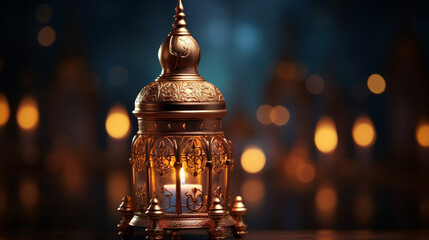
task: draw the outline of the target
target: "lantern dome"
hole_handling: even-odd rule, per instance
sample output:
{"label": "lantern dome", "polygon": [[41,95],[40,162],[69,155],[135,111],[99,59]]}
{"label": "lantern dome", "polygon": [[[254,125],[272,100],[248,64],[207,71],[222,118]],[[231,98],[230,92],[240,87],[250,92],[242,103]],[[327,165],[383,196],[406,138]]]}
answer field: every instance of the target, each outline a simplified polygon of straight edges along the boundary
{"label": "lantern dome", "polygon": [[183,6],[181,1],[178,1],[176,8],[175,20],[173,24],[173,29],[168,35],[159,48],[158,56],[162,69],[161,75],[154,81],[150,83],[143,88],[138,95],[135,101],[135,108],[133,112],[137,117],[154,118],[189,118],[212,117],[221,118],[226,114],[225,101],[223,96],[219,89],[199,75],[198,70],[198,66],[200,59],[200,50],[199,46],[186,27],[185,15]]}

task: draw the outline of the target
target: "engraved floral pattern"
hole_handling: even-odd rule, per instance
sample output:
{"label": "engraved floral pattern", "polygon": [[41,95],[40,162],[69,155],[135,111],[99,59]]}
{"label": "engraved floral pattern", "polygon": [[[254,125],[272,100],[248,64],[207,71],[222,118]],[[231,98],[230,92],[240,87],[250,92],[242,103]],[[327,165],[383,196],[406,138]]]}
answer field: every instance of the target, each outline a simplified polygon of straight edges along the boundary
{"label": "engraved floral pattern", "polygon": [[193,211],[197,211],[203,207],[204,197],[203,199],[204,194],[203,193],[200,189],[195,188],[193,188],[188,191],[188,192],[185,193],[186,201],[186,207],[191,210]]}
{"label": "engraved floral pattern", "polygon": [[146,103],[169,102],[224,102],[224,98],[220,91],[216,87],[210,83],[206,81],[196,81],[191,80],[187,81],[177,81],[173,82],[169,81],[156,81],[149,84],[142,89],[136,99],[135,103]]}
{"label": "engraved floral pattern", "polygon": [[144,162],[146,157],[146,153],[144,149],[144,144],[143,139],[140,135],[134,142],[131,155],[131,163],[137,171],[139,173],[141,173],[143,171],[144,167]]}
{"label": "engraved floral pattern", "polygon": [[182,155],[182,157],[186,163],[186,171],[190,173],[191,175],[196,176],[201,173],[204,169],[203,166],[203,162],[206,158],[206,155],[202,148],[198,146],[196,138],[195,140],[194,138],[191,142],[190,146],[185,146],[184,151]]}
{"label": "engraved floral pattern", "polygon": [[172,148],[166,146],[166,144],[162,141],[161,141],[158,146],[154,148],[151,154],[151,157],[153,161],[154,166],[154,170],[161,176],[165,175],[171,171],[171,163],[173,155],[174,157],[174,152]]}
{"label": "engraved floral pattern", "polygon": [[214,162],[213,168],[218,174],[222,173],[223,170],[227,159],[227,153],[225,147],[220,140],[219,140],[215,138],[212,142],[212,156],[213,164]]}

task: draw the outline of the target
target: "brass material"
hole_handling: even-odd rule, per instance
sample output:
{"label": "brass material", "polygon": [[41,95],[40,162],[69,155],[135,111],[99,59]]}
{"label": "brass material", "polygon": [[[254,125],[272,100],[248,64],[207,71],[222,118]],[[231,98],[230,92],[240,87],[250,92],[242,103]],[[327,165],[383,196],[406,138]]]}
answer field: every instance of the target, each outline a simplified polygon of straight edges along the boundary
{"label": "brass material", "polygon": [[126,196],[122,198],[122,202],[119,206],[117,210],[119,211],[122,216],[122,218],[121,222],[117,225],[118,229],[118,235],[122,237],[122,239],[128,239],[131,237],[132,233],[132,228],[129,224],[129,223],[133,216],[133,212],[134,210],[132,201],[130,196]]}
{"label": "brass material", "polygon": [[233,235],[237,238],[244,238],[247,233],[247,225],[243,222],[243,217],[247,211],[240,195],[235,197],[233,205],[231,209],[231,214],[233,217],[235,221],[235,225],[232,227],[232,231]]}
{"label": "brass material", "polygon": [[227,112],[223,95],[216,87],[198,74],[198,67],[200,56],[200,48],[187,28],[183,4],[178,0],[173,28],[159,48],[158,56],[162,69],[161,75],[142,89],[135,100],[135,108],[133,112],[137,118],[139,129],[132,142],[130,163],[133,177],[133,198],[134,216],[127,223],[131,226],[146,228],[149,239],[161,239],[165,230],[176,236],[178,230],[191,229],[207,229],[211,239],[222,239],[226,237],[225,228],[235,226],[236,222],[228,210],[230,206],[229,172],[233,169],[233,156],[231,142],[224,136],[221,120]]}
{"label": "brass material", "polygon": [[153,198],[152,200],[151,198],[150,204],[146,212],[145,213],[152,222],[152,223],[146,230],[147,235],[146,239],[154,240],[163,239],[164,230],[161,226],[159,221],[164,213],[162,208],[159,206],[159,202],[157,198]]}
{"label": "brass material", "polygon": [[219,198],[214,198],[213,202],[209,210],[209,215],[212,220],[212,222],[208,231],[209,235],[209,239],[213,240],[217,240],[226,239],[226,231],[224,225],[223,227],[220,221],[226,213],[223,208],[223,207]]}

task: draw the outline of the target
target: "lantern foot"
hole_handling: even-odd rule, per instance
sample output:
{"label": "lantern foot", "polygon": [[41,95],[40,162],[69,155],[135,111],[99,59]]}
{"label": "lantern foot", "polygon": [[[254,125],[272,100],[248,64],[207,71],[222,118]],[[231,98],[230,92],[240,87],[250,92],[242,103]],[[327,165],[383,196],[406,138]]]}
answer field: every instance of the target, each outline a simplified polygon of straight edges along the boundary
{"label": "lantern foot", "polygon": [[147,233],[146,239],[152,240],[156,240],[163,239],[164,231],[159,222],[160,219],[164,213],[162,209],[159,205],[159,202],[157,198],[153,198],[150,200],[150,204],[145,213],[152,222],[151,226],[149,226],[146,230],[146,235]]}
{"label": "lantern foot", "polygon": [[237,238],[244,238],[247,233],[247,225],[244,223],[243,218],[247,210],[244,205],[241,196],[237,196],[234,200],[233,206],[232,206],[231,210],[231,214],[235,221],[235,225],[232,226],[232,232],[236,239]]}
{"label": "lantern foot", "polygon": [[215,198],[213,201],[211,206],[209,210],[209,217],[210,217],[212,221],[209,228],[208,232],[210,240],[219,240],[226,239],[226,232],[225,227],[221,225],[220,220],[224,217],[226,213],[223,208],[223,207],[219,198]]}
{"label": "lantern foot", "polygon": [[122,202],[119,206],[117,210],[119,211],[122,217],[122,218],[121,222],[117,225],[118,231],[118,235],[123,239],[130,239],[132,234],[132,227],[129,223],[133,216],[133,205],[130,196],[126,196],[122,198]]}

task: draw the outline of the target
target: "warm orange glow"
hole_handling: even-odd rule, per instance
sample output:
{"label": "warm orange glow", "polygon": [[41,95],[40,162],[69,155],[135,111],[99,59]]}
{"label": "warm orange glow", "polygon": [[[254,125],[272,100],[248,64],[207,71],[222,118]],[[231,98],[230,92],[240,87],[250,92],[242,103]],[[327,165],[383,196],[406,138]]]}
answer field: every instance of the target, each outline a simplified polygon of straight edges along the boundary
{"label": "warm orange glow", "polygon": [[298,180],[304,183],[308,183],[312,181],[314,179],[315,175],[315,170],[313,166],[311,164],[307,163],[303,163],[299,165],[296,170],[296,176]]}
{"label": "warm orange glow", "polygon": [[10,114],[10,110],[7,98],[6,97],[4,94],[0,93],[0,127],[4,126],[8,121],[9,119]]}
{"label": "warm orange glow", "polygon": [[338,140],[337,133],[335,125],[333,121],[330,117],[324,117],[319,120],[319,121],[316,127],[314,138],[315,143],[318,150],[324,153],[329,153],[335,150],[336,146],[337,146]]}
{"label": "warm orange glow", "polygon": [[267,125],[272,123],[270,117],[270,113],[272,109],[273,108],[269,105],[263,105],[259,107],[256,114],[257,120],[262,124]]}
{"label": "warm orange glow", "polygon": [[23,129],[24,130],[32,130],[36,128],[38,124],[39,120],[39,114],[37,104],[34,98],[30,97],[23,98],[18,108],[16,117],[19,127]]}
{"label": "warm orange glow", "polygon": [[319,211],[324,212],[329,212],[333,211],[336,207],[337,203],[337,194],[335,190],[331,187],[326,186],[319,189],[316,194],[316,206]]}
{"label": "warm orange glow", "polygon": [[241,158],[241,163],[242,167],[246,172],[251,173],[257,173],[261,171],[264,167],[266,162],[265,155],[261,148],[257,146],[251,145],[246,148],[243,152]]}
{"label": "warm orange glow", "polygon": [[290,118],[290,114],[287,108],[283,107],[285,106],[278,105],[271,109],[269,117],[272,123],[278,126],[281,126],[286,125]]}
{"label": "warm orange glow", "polygon": [[113,138],[118,139],[122,139],[129,135],[130,129],[130,122],[127,111],[124,107],[118,105],[118,106],[111,107],[113,108],[109,111],[106,121],[105,126],[108,134]]}
{"label": "warm orange glow", "polygon": [[305,84],[306,84],[306,89],[312,94],[317,95],[315,94],[320,94],[323,90],[325,85],[323,80],[320,76],[316,75],[310,75],[312,76],[308,77]]}
{"label": "warm orange glow", "polygon": [[368,88],[372,93],[376,94],[380,94],[384,92],[386,87],[386,83],[384,79],[381,75],[377,74],[373,74],[368,78],[367,83]]}
{"label": "warm orange glow", "polygon": [[41,23],[46,23],[51,19],[52,15],[52,8],[47,4],[42,4],[37,8],[36,13],[36,20]]}
{"label": "warm orange glow", "polygon": [[373,145],[376,135],[375,129],[371,121],[368,117],[362,116],[357,119],[354,124],[352,132],[353,138],[356,144],[362,147],[367,147]]}
{"label": "warm orange glow", "polygon": [[39,198],[39,190],[37,185],[34,181],[30,180],[25,180],[20,184],[19,189],[19,195],[20,203],[25,207],[31,208],[36,206],[38,202]]}
{"label": "warm orange glow", "polygon": [[44,27],[39,31],[38,36],[37,38],[40,45],[44,47],[48,47],[52,45],[55,42],[56,36],[55,30],[51,27],[47,26],[45,27]]}
{"label": "warm orange glow", "polygon": [[265,188],[262,182],[258,179],[249,179],[244,182],[241,188],[241,193],[244,199],[246,200],[246,204],[252,205],[256,205],[260,204],[265,194]]}
{"label": "warm orange glow", "polygon": [[416,132],[416,138],[418,143],[423,147],[429,147],[429,123],[422,123],[417,127]]}

